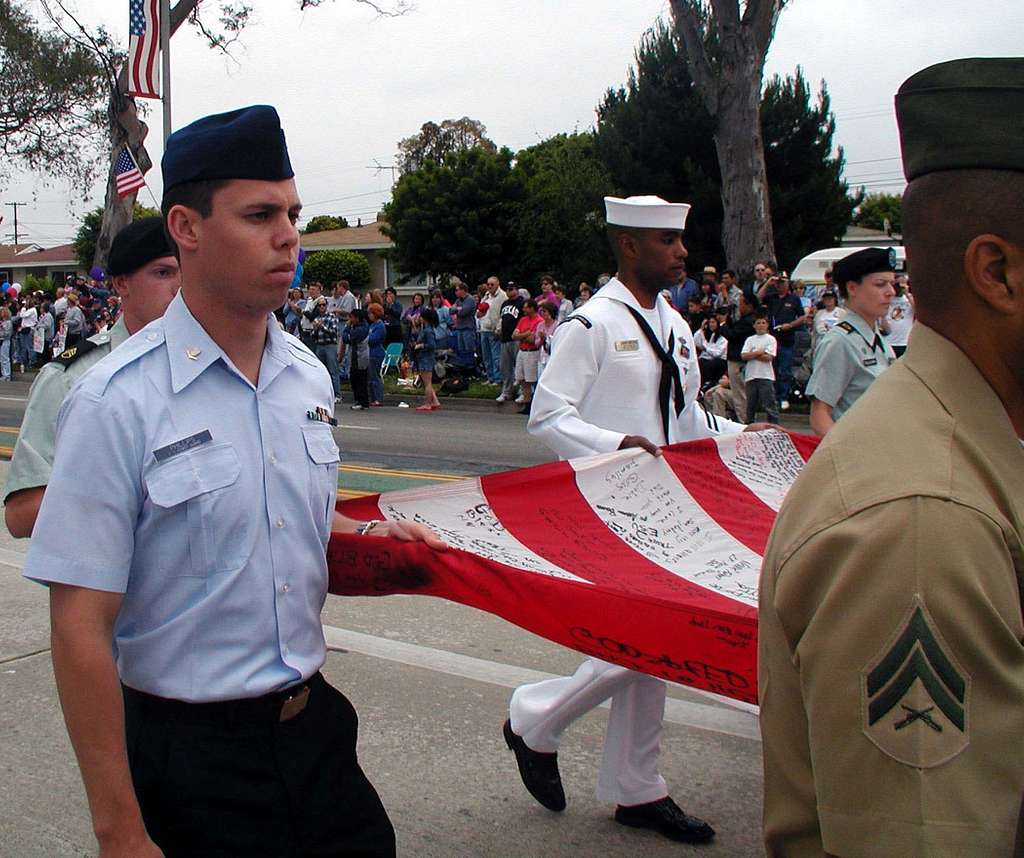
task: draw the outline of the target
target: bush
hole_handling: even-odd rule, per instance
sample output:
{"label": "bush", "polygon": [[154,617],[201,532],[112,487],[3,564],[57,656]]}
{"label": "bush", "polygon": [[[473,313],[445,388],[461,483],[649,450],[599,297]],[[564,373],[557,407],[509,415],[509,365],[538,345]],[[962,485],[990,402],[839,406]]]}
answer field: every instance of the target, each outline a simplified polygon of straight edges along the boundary
{"label": "bush", "polygon": [[55,292],[55,287],[49,277],[27,274],[24,279],[23,288],[23,294],[32,294],[38,291],[45,293],[47,297],[52,299]]}
{"label": "bush", "polygon": [[327,285],[332,284],[338,280],[345,279],[349,281],[351,290],[363,291],[370,286],[370,266],[365,256],[355,251],[341,250],[307,250],[303,268],[303,278],[305,282],[319,281]]}

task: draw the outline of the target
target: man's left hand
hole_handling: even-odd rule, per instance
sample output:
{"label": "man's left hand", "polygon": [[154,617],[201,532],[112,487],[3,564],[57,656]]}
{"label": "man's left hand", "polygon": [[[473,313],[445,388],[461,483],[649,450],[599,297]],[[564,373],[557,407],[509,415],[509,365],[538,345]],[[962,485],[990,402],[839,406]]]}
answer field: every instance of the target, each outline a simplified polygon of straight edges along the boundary
{"label": "man's left hand", "polygon": [[784,432],[785,430],[783,427],[777,424],[768,422],[761,422],[747,425],[743,432],[752,432],[770,430],[774,430]]}

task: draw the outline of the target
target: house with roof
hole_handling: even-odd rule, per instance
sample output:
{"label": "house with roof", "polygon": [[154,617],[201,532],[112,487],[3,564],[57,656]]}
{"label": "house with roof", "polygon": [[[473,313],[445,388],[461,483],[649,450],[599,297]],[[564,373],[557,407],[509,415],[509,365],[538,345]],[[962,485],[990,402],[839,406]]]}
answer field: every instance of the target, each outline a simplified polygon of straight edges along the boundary
{"label": "house with roof", "polygon": [[388,252],[395,244],[381,230],[382,218],[379,214],[377,220],[372,223],[333,230],[327,230],[301,236],[300,244],[308,255],[321,250],[345,250],[358,252],[367,258],[370,268],[370,288],[383,290],[389,286],[396,286],[397,274],[389,258]]}
{"label": "house with roof", "polygon": [[47,278],[54,286],[63,284],[68,275],[85,275],[76,257],[73,245],[67,244],[45,249],[35,244],[20,244],[18,245],[0,245],[0,282],[23,283],[29,274]]}

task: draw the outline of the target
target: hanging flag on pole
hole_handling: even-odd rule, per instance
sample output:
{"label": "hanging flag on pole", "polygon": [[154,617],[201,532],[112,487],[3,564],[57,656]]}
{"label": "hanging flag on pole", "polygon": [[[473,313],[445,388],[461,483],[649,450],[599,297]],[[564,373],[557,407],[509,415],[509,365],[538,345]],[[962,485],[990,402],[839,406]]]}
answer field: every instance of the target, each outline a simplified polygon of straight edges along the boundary
{"label": "hanging flag on pole", "polygon": [[125,145],[118,157],[115,173],[116,190],[119,197],[124,197],[145,186],[145,180],[127,145]]}
{"label": "hanging flag on pole", "polygon": [[129,0],[129,30],[130,36],[128,58],[128,95],[160,99],[160,82],[157,61],[159,55],[160,23],[158,8],[159,0]]}

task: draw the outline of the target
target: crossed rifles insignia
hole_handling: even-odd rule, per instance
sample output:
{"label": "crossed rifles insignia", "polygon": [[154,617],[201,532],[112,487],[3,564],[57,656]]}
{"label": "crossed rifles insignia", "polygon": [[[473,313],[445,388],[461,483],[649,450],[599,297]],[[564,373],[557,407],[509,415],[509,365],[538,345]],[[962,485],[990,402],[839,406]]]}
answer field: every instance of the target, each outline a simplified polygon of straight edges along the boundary
{"label": "crossed rifles insignia", "polygon": [[862,709],[863,729],[868,738],[882,751],[902,763],[919,768],[927,768],[940,765],[960,753],[969,743],[969,712],[970,678],[958,664],[939,634],[922,600],[917,597],[896,634],[876,659],[862,671]]}

